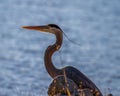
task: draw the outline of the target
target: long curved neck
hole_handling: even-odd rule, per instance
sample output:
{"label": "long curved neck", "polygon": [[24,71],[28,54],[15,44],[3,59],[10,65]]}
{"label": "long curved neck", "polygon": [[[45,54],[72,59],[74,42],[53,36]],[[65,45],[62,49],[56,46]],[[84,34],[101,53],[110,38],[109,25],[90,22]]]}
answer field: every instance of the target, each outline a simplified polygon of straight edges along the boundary
{"label": "long curved neck", "polygon": [[55,34],[56,38],[56,40],[55,44],[48,46],[48,48],[46,49],[44,58],[45,66],[47,70],[47,71],[52,78],[53,78],[58,75],[62,74],[62,70],[58,69],[53,65],[52,60],[52,56],[54,52],[58,51],[62,44],[63,35],[61,31],[57,31]]}

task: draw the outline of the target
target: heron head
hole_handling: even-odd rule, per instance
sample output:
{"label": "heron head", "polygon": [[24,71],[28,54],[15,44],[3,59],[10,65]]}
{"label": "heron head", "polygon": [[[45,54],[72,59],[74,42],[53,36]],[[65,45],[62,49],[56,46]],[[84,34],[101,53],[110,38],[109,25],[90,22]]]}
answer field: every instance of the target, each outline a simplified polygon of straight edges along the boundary
{"label": "heron head", "polygon": [[60,31],[62,32],[61,28],[57,25],[55,24],[47,24],[49,25],[36,26],[23,26],[22,28],[28,29],[31,30],[36,30],[44,32],[47,32],[55,34],[55,32]]}

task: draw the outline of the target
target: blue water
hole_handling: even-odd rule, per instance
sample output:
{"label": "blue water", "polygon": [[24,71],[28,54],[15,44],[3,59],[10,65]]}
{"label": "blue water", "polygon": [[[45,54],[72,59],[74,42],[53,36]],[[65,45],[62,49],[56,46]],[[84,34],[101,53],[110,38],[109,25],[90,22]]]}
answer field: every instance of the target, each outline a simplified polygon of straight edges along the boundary
{"label": "blue water", "polygon": [[120,1],[118,0],[70,0],[25,0],[0,0],[0,96],[47,96],[47,89],[52,80],[48,74],[44,66],[44,60],[43,62],[44,54],[45,49],[48,45],[54,42],[54,36],[50,34],[45,34],[33,31],[25,30],[20,27],[26,25],[41,25],[50,23],[54,23],[59,25],[67,35],[70,39],[77,43],[77,44],[73,44],[64,36],[64,43],[61,49],[61,55],[58,51],[53,57],[55,66],[60,68],[64,66],[70,65],[76,67],[89,77],[99,87],[103,94],[111,92],[114,96],[119,96],[120,86],[120,5]]}

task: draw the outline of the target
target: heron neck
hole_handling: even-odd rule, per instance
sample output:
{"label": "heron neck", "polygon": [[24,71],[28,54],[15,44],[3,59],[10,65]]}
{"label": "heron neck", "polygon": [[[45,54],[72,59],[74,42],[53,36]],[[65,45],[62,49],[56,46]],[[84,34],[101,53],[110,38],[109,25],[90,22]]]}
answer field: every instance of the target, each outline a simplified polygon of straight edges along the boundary
{"label": "heron neck", "polygon": [[63,40],[62,32],[58,31],[57,33],[56,31],[55,37],[56,35],[56,40],[55,44],[48,46],[48,48],[46,49],[44,58],[45,66],[47,70],[47,71],[52,78],[54,78],[56,76],[61,74],[62,72],[62,70],[56,68],[53,64],[52,60],[52,56],[54,53],[55,52],[59,50],[62,44],[62,38]]}

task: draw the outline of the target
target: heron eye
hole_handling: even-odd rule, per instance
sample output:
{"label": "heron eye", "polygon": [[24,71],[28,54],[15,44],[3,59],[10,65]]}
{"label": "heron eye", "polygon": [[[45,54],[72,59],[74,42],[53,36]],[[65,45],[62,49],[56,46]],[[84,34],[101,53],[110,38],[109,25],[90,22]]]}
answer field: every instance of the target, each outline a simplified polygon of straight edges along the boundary
{"label": "heron eye", "polygon": [[49,24],[47,25],[53,28],[56,28],[61,30],[61,28],[57,25],[53,24]]}

